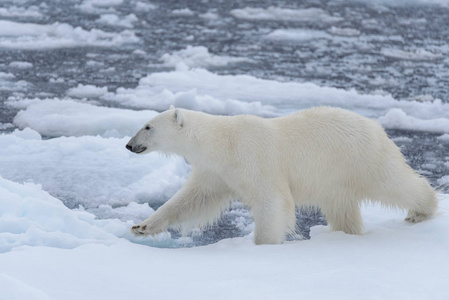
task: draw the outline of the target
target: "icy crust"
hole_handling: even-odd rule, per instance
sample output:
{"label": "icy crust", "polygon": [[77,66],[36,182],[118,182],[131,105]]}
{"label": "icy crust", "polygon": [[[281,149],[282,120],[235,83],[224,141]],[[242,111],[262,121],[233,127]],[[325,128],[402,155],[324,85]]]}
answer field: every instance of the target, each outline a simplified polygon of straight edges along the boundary
{"label": "icy crust", "polygon": [[10,21],[0,20],[0,48],[37,50],[44,49],[72,47],[94,46],[105,47],[119,46],[129,43],[137,43],[139,40],[132,31],[127,30],[111,33],[96,29],[86,30],[80,27],[72,27],[71,25],[63,23],[56,23],[45,25],[30,23],[21,23]]}

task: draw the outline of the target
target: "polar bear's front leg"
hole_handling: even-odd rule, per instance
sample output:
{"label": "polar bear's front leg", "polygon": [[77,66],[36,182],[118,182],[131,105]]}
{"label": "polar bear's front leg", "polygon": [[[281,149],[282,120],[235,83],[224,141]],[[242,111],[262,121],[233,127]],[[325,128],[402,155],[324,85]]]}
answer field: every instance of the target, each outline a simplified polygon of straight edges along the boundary
{"label": "polar bear's front leg", "polygon": [[166,231],[169,225],[169,211],[164,211],[163,206],[161,206],[154,214],[145,220],[141,223],[131,228],[131,232],[137,236],[146,236],[151,235],[153,236],[159,233]]}
{"label": "polar bear's front leg", "polygon": [[216,175],[204,172],[200,173],[196,172],[192,172],[192,174],[182,189],[163,205],[152,215],[141,223],[131,228],[132,233],[136,235],[154,235],[166,231],[168,227],[183,227],[188,229],[194,227],[206,225],[216,220],[220,215],[222,210],[228,207],[229,201],[230,190]]}

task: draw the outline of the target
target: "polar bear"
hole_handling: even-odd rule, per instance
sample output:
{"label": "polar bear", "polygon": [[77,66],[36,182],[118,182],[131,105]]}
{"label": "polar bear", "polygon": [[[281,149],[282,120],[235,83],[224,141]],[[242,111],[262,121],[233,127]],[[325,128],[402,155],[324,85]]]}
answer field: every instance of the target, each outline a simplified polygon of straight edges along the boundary
{"label": "polar bear", "polygon": [[437,208],[436,193],[426,180],[407,165],[400,151],[377,122],[352,112],[337,108],[325,107],[310,108],[284,117],[268,119],[250,115],[219,116],[172,107],[144,125],[125,147],[130,151],[141,154],[156,151],[183,156],[192,165],[192,171],[183,188],[147,219],[131,229],[135,235],[154,235],[164,231],[169,227],[188,228],[205,225],[217,219],[232,199],[238,199],[251,208],[255,224],[254,243],[259,244],[278,244],[283,242],[286,235],[295,229],[295,206],[314,206],[320,208],[332,230],[361,235],[363,227],[360,208],[361,202],[368,200],[408,210],[406,221],[419,222],[432,216]]}

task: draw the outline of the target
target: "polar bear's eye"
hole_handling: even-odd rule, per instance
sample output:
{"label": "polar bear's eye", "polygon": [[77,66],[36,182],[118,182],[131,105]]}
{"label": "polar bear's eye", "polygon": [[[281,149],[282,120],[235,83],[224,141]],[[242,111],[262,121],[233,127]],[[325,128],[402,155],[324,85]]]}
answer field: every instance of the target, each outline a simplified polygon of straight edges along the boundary
{"label": "polar bear's eye", "polygon": [[150,130],[150,126],[148,124],[145,128],[146,130]]}

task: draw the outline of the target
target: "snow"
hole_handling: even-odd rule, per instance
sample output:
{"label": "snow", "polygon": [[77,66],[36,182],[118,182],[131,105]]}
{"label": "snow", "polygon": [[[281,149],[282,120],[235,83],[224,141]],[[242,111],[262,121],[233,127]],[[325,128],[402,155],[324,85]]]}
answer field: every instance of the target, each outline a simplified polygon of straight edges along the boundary
{"label": "snow", "polygon": [[[404,212],[387,210],[378,206],[364,206],[365,234],[360,236],[347,235],[341,232],[331,232],[324,226],[313,227],[310,240],[288,242],[282,245],[254,246],[251,236],[225,240],[205,247],[170,249],[160,249],[137,244],[122,230],[131,224],[118,220],[97,220],[87,212],[68,209],[58,200],[42,190],[40,186],[31,183],[19,184],[0,178],[2,209],[0,241],[2,273],[0,277],[1,295],[10,299],[69,299],[115,299],[147,297],[158,299],[179,299],[180,295],[187,299],[290,299],[294,298],[335,299],[382,299],[392,297],[396,299],[446,299],[449,295],[446,273],[449,267],[449,260],[446,250],[449,246],[449,237],[446,233],[449,229],[449,198],[441,199],[439,214],[432,219],[418,224],[409,224],[403,221]],[[172,288],[178,285],[182,290]]]}
{"label": "snow", "polygon": [[118,46],[128,43],[137,43],[139,40],[132,31],[127,30],[117,33],[110,33],[97,29],[86,30],[80,27],[73,27],[69,24],[61,23],[46,24],[46,25],[31,23],[22,23],[4,20],[0,20],[0,48],[37,50],[55,48],[94,46],[107,47]]}
{"label": "snow", "polygon": [[161,61],[166,65],[171,67],[175,67],[179,64],[182,63],[190,67],[199,67],[216,66],[214,67],[224,66],[233,63],[246,62],[251,61],[247,58],[243,58],[226,56],[220,56],[211,54],[207,48],[203,46],[193,46],[189,45],[184,49],[176,51],[171,54],[165,54],[161,57]]}
{"label": "snow", "polygon": [[17,129],[12,132],[11,135],[18,137],[22,139],[31,140],[41,140],[42,138],[42,136],[36,131],[28,127],[27,127],[22,130],[19,130]]}
{"label": "snow", "polygon": [[45,293],[14,278],[4,274],[0,274],[0,287],[1,295],[2,299],[15,300],[31,299],[36,300],[51,300]]}
{"label": "snow", "polygon": [[340,21],[344,20],[342,18],[330,16],[327,12],[323,10],[318,8],[296,9],[290,9],[271,6],[265,9],[261,8],[254,8],[248,7],[241,9],[237,9],[231,10],[230,14],[236,18],[250,20],[271,20],[280,21],[303,22],[318,22],[331,23]]}

